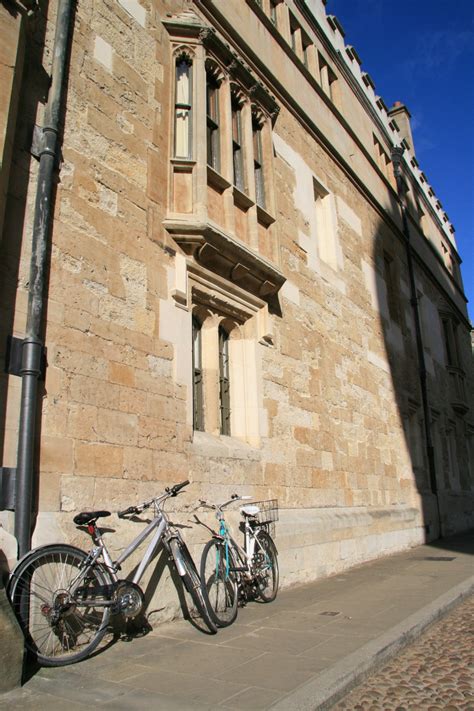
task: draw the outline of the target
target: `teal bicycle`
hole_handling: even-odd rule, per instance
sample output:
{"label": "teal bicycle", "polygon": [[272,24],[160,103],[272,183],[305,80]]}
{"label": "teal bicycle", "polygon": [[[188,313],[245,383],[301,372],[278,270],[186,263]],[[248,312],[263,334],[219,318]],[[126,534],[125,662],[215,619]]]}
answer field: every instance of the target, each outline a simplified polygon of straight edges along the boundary
{"label": "teal bicycle", "polygon": [[201,583],[203,596],[207,604],[209,615],[217,626],[224,627],[233,623],[236,618],[239,604],[244,605],[250,600],[256,600],[267,603],[273,601],[277,595],[279,580],[279,572],[276,546],[270,534],[270,529],[278,518],[278,504],[276,500],[258,502],[242,506],[240,510],[243,517],[243,521],[240,528],[244,533],[244,548],[240,546],[233,537],[225,518],[224,509],[231,504],[251,497],[234,495],[227,501],[218,505],[201,501],[201,505],[215,510],[219,526],[218,532],[211,529],[212,537],[207,543],[203,551],[201,561]]}

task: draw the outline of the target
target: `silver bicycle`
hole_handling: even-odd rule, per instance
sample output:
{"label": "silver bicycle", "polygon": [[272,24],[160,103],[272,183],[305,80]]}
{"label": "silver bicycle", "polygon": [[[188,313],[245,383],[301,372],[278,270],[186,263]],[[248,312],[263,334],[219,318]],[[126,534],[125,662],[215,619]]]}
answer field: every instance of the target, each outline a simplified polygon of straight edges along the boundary
{"label": "silver bicycle", "polygon": [[[203,551],[201,561],[201,575],[202,593],[213,621],[219,628],[229,625],[236,619],[239,601],[242,605],[252,599],[268,602],[273,601],[277,595],[279,580],[279,572],[276,546],[270,534],[270,529],[278,518],[278,504],[276,500],[270,500],[244,505],[240,510],[243,517],[241,528],[244,533],[244,547],[240,546],[233,537],[225,518],[224,509],[231,504],[251,497],[234,495],[230,499],[219,505],[201,501],[202,506],[214,509],[219,523],[219,530],[215,531],[208,527],[212,534]],[[204,524],[196,517],[200,525]]]}
{"label": "silver bicycle", "polygon": [[[216,633],[216,627],[209,615],[201,588],[199,575],[188,549],[179,531],[169,520],[164,510],[165,500],[176,495],[190,482],[186,481],[166,489],[164,493],[137,506],[132,506],[117,514],[121,518],[136,515],[150,508],[154,509],[154,518],[120,555],[116,561],[112,560],[97,524],[97,519],[112,515],[107,511],[81,512],[72,519],[77,526],[86,526],[95,546],[87,553],[71,545],[57,544],[42,546],[32,551],[22,558],[10,575],[7,587],[7,593],[24,633],[27,648],[35,655],[39,663],[46,666],[62,666],[82,660],[97,647],[107,630],[111,614],[121,614],[126,618],[134,618],[143,610],[144,596],[139,584],[147,567],[161,542],[173,562],[200,616],[211,633]],[[146,538],[152,534],[152,538],[131,581],[118,578],[121,566]]]}

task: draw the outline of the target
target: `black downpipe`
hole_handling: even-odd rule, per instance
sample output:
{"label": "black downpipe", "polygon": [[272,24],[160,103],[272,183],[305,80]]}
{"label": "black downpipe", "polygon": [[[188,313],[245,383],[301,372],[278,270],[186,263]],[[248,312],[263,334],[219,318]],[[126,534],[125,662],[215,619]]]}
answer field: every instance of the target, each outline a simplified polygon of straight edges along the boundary
{"label": "black downpipe", "polygon": [[439,538],[443,537],[442,521],[436,472],[434,449],[431,431],[431,416],[429,404],[426,367],[417,292],[414,272],[412,248],[409,229],[403,179],[401,165],[404,148],[396,146],[392,150],[392,160],[397,187],[397,192],[400,203],[408,266],[412,308],[414,317],[419,371],[419,376],[424,418],[424,428],[431,490],[436,499],[437,510],[439,525]]}
{"label": "black downpipe", "polygon": [[68,54],[69,29],[73,0],[59,0],[52,68],[52,81],[45,113],[41,142],[32,242],[26,334],[23,342],[21,371],[22,385],[19,426],[18,454],[15,493],[15,535],[17,539],[19,558],[29,551],[31,546],[31,529],[34,483],[35,427],[37,414],[38,382],[41,372],[42,355],[44,346],[42,325],[45,302],[45,285],[48,263],[48,243],[51,229],[52,201],[54,182],[54,172],[58,161],[59,149],[58,137],[63,88]]}

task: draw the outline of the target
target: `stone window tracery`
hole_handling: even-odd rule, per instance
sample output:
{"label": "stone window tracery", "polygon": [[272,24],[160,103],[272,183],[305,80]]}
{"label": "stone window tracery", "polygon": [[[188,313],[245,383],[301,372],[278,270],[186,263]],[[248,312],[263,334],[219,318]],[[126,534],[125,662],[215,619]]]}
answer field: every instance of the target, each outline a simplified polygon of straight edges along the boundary
{"label": "stone window tracery", "polygon": [[[265,420],[259,373],[260,346],[272,344],[270,308],[285,280],[278,268],[279,254],[274,215],[272,124],[279,110],[276,102],[241,58],[191,10],[165,19],[176,70],[174,140],[169,168],[168,210],[163,225],[172,239],[170,249],[174,255],[169,294],[178,310],[173,313],[168,300],[163,307],[168,314],[170,338],[175,342],[175,371],[177,380],[187,386],[188,398],[187,422],[196,433],[231,436],[258,446]],[[180,328],[171,322],[178,319]]]}

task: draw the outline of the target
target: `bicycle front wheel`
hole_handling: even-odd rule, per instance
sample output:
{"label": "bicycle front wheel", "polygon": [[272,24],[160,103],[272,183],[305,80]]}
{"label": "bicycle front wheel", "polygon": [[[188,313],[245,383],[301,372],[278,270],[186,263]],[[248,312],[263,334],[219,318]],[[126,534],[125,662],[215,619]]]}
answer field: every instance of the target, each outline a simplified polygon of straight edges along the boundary
{"label": "bicycle front wheel", "polygon": [[224,627],[233,623],[236,618],[238,610],[238,585],[235,573],[229,569],[232,564],[231,558],[226,557],[226,545],[212,538],[205,546],[201,560],[201,578],[202,592],[212,618],[219,627]]}
{"label": "bicycle front wheel", "polygon": [[211,633],[215,634],[217,630],[216,626],[210,616],[208,610],[201,588],[201,582],[196,567],[189,551],[183,540],[179,539],[174,539],[171,543],[171,549],[178,571],[182,578],[183,583],[192,600],[199,615],[206,625]]}
{"label": "bicycle front wheel", "polygon": [[253,565],[256,572],[257,592],[258,597],[264,602],[271,602],[276,598],[279,582],[279,571],[276,546],[269,534],[265,531],[260,531],[257,536]]}
{"label": "bicycle front wheel", "polygon": [[69,545],[56,544],[38,548],[21,560],[10,576],[7,588],[7,593],[24,634],[26,647],[36,656],[39,663],[45,666],[62,666],[82,660],[96,648],[106,632],[111,608],[97,605],[99,596],[104,602],[104,588],[112,582],[106,572],[98,565],[84,567],[87,555],[84,551]]}

